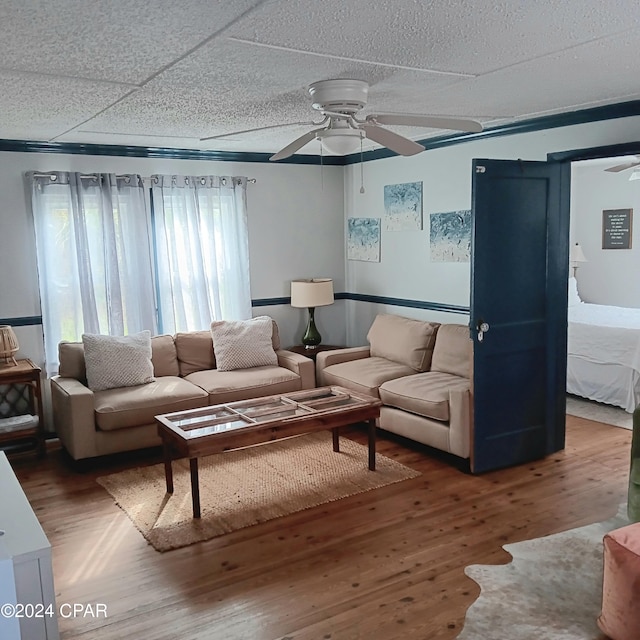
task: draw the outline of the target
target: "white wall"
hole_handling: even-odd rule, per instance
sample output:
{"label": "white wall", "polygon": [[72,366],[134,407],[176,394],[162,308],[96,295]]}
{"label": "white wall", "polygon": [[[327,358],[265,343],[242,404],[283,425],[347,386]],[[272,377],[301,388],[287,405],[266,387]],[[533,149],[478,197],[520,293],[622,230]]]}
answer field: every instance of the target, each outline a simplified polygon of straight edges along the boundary
{"label": "white wall", "polygon": [[[586,302],[618,306],[640,308],[640,217],[640,180],[629,181],[630,171],[615,173],[604,171],[605,168],[622,163],[619,159],[612,158],[608,160],[589,161],[572,163],[571,215],[571,243],[579,242],[588,261],[579,265],[576,274],[580,296]],[[607,209],[632,209],[636,222],[632,227],[632,238],[631,249],[602,249],[602,212]]]}
{"label": "white wall", "polygon": [[[470,304],[470,265],[466,263],[431,263],[429,253],[429,217],[430,213],[469,209],[471,204],[471,163],[474,158],[546,160],[547,153],[627,142],[640,139],[640,116],[470,142],[440,149],[428,150],[410,158],[390,158],[364,163],[365,194],[360,194],[360,165],[349,165],[345,171],[345,217],[384,217],[383,187],[388,184],[423,181],[423,231],[401,232],[381,231],[381,261],[377,263],[346,261],[346,288],[352,292],[466,306]],[[370,304],[358,303],[349,306],[347,333],[349,344],[364,344],[364,337],[375,313]],[[468,315],[447,314],[396,306],[381,311],[430,320],[468,324]]]}
{"label": "white wall", "polygon": [[[469,305],[470,264],[429,262],[429,213],[470,208],[471,200],[471,162],[473,158],[493,158],[543,160],[551,152],[627,142],[640,139],[640,116],[482,140],[429,151],[410,158],[396,157],[364,163],[365,194],[360,194],[360,164],[343,167],[214,162],[205,161],[0,152],[0,268],[5,277],[0,278],[0,317],[40,315],[32,223],[27,209],[22,174],[29,170],[67,170],[128,172],[146,175],[158,173],[246,175],[258,179],[256,184],[248,186],[248,196],[252,298],[266,298],[288,296],[290,279],[304,277],[333,277],[336,290],[465,306]],[[345,260],[345,229],[347,217],[383,217],[383,185],[410,181],[423,181],[424,230],[419,232],[382,232],[381,263],[368,263]],[[316,322],[326,344],[363,344],[371,321],[378,311],[445,322],[468,323],[468,316],[349,301],[339,301],[316,312]],[[283,345],[298,343],[306,322],[306,312],[283,305],[255,308],[253,314],[270,314],[279,322]],[[15,330],[21,343],[20,355],[42,363],[41,327],[20,327]]]}
{"label": "white wall", "polygon": [[[244,175],[258,180],[247,187],[252,298],[268,298],[288,296],[290,279],[305,277],[329,277],[334,279],[337,292],[344,289],[343,208],[343,171],[341,167],[326,166],[321,170],[319,166],[283,165],[260,163],[241,163],[36,153],[0,152],[0,274],[0,318],[40,316],[34,234],[31,214],[28,209],[23,174],[28,170],[138,173],[145,177],[152,174],[227,175]],[[278,320],[283,346],[298,343],[306,312],[282,305],[254,308],[254,314],[269,314]],[[340,344],[345,342],[345,305],[339,302],[318,312],[318,323],[324,341]],[[16,333],[21,346],[18,357],[29,357],[39,364],[43,364],[42,327],[16,327]]]}

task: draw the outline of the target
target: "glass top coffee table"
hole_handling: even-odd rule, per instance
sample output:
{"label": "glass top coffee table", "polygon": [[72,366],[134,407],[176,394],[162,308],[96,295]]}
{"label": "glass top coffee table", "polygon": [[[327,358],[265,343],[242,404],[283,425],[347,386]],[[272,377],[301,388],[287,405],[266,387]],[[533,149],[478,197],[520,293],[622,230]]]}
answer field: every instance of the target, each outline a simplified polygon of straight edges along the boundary
{"label": "glass top coffee table", "polygon": [[204,456],[321,430],[332,430],[333,450],[339,453],[339,427],[361,422],[368,422],[368,469],[375,472],[375,420],[379,417],[381,404],[379,399],[336,386],[332,386],[210,406],[156,416],[158,433],[163,442],[166,485],[168,493],[173,493],[172,459],[189,458],[190,464],[193,518],[201,517],[198,475],[198,458]]}

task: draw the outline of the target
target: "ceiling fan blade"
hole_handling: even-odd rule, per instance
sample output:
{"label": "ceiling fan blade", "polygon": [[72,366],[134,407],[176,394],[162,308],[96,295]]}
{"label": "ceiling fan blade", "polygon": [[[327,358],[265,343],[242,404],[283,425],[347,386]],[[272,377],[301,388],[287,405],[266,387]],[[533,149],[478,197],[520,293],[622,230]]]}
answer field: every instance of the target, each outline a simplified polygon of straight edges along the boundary
{"label": "ceiling fan blade", "polygon": [[274,125],[243,130],[201,138],[200,139],[201,142],[210,140],[227,138],[245,134],[274,129],[296,126],[317,126],[324,122],[312,122],[306,121],[304,122],[297,122]]}
{"label": "ceiling fan blade", "polygon": [[612,172],[618,172],[640,165],[640,159],[619,165],[618,165],[605,169],[605,171]]}
{"label": "ceiling fan blade", "polygon": [[478,122],[473,120],[454,118],[418,115],[384,114],[373,114],[366,117],[367,122],[373,122],[386,125],[397,125],[447,129],[456,130],[467,132],[479,132],[483,131],[482,125]]}
{"label": "ceiling fan blade", "polygon": [[301,136],[269,158],[270,161],[277,161],[288,157],[295,153],[299,149],[315,138],[318,131],[322,131],[325,129],[315,129],[308,132]]}
{"label": "ceiling fan blade", "polygon": [[424,151],[425,147],[405,137],[399,135],[389,130],[373,124],[366,124],[359,127],[366,132],[367,138],[384,146],[400,155],[406,156],[410,156]]}

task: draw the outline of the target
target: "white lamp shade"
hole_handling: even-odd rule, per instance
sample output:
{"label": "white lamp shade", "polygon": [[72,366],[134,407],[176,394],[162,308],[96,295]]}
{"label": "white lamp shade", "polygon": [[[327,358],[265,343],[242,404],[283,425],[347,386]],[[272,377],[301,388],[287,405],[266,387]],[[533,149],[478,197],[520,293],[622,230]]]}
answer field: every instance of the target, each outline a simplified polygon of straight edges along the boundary
{"label": "white lamp shade", "polygon": [[570,253],[570,262],[575,263],[584,262],[588,262],[581,247],[579,243],[575,243],[575,244],[571,246]]}
{"label": "white lamp shade", "polygon": [[329,305],[334,302],[333,281],[327,278],[315,278],[313,279],[295,280],[291,282],[291,304],[293,307],[306,308],[312,308]]}

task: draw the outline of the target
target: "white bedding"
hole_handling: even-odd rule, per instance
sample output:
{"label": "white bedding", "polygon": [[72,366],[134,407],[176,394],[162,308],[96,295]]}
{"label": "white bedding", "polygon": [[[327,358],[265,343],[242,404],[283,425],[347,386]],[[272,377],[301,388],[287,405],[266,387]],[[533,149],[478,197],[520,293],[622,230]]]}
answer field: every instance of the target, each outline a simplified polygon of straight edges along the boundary
{"label": "white bedding", "polygon": [[568,306],[568,352],[567,391],[591,399],[620,406],[631,413],[640,402],[640,309],[636,309],[583,303]]}

